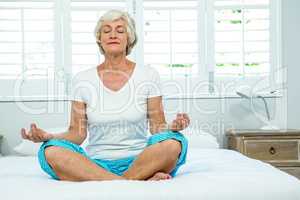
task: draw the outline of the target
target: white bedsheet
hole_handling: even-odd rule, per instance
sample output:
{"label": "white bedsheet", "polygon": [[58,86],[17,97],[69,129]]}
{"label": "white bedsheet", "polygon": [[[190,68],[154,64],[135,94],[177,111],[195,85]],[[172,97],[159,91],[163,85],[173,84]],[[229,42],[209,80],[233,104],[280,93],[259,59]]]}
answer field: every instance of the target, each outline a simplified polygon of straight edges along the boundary
{"label": "white bedsheet", "polygon": [[239,153],[233,151],[221,149],[190,149],[189,151],[187,163],[181,167],[176,177],[171,180],[161,181],[103,181],[79,182],[56,181],[51,179],[40,170],[36,157],[20,157],[12,156],[0,158],[0,200],[17,200],[21,199],[40,200],[77,200],[90,199],[100,200],[109,199],[121,199],[154,200],[160,199],[169,200],[179,199],[190,200],[195,199],[200,200],[300,200],[300,181],[293,177],[272,167],[272,166],[259,161],[248,158]]}

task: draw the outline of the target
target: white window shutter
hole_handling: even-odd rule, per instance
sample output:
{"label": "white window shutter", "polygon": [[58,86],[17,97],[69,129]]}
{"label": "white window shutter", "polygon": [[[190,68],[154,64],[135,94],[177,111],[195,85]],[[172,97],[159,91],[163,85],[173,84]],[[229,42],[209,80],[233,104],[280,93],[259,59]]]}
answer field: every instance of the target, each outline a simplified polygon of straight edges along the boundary
{"label": "white window shutter", "polygon": [[198,1],[193,0],[183,1],[174,1],[166,0],[162,1],[148,0],[144,0],[144,64],[156,68],[162,74],[170,77],[178,75],[189,75],[198,73],[199,59],[199,51],[198,44],[199,46],[198,23]]}
{"label": "white window shutter", "polygon": [[214,49],[215,73],[216,75],[231,76],[241,76],[245,77],[250,76],[268,76],[271,69],[270,60],[272,53],[272,49],[270,49],[270,37],[271,33],[270,24],[270,5],[271,1],[267,0],[215,0],[210,2],[212,5],[214,12]]}
{"label": "white window shutter", "polygon": [[[16,80],[25,80],[31,92],[24,94],[44,94],[45,87],[53,84],[49,80],[56,82],[63,80],[60,86],[53,85],[53,88],[66,88],[59,92],[67,94],[67,88],[72,76],[83,70],[93,67],[103,61],[103,57],[99,52],[93,32],[97,21],[104,12],[111,9],[128,10],[137,23],[138,43],[130,57],[140,65],[145,64],[156,68],[165,79],[197,81],[208,80],[211,86],[224,77],[231,80],[241,77],[245,78],[252,77],[259,78],[263,76],[271,79],[281,62],[280,53],[280,26],[276,23],[280,22],[279,0],[142,0],[88,0],[27,0],[2,0],[0,4],[0,85],[2,95],[11,94]],[[21,91],[28,91],[23,87]],[[56,75],[62,76],[56,79]]]}
{"label": "white window shutter", "polygon": [[4,1],[0,3],[0,79],[14,79],[18,78],[29,79],[44,79],[53,78],[55,54],[54,51],[55,44],[54,33],[54,1],[28,1],[24,2],[12,1]]}

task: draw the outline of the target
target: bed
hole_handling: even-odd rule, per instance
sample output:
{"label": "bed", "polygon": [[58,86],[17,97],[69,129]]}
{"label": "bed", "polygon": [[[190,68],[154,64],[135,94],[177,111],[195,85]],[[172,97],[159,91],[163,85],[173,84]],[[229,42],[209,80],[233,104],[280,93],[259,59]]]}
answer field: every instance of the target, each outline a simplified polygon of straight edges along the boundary
{"label": "bed", "polygon": [[51,179],[40,170],[36,156],[5,156],[0,158],[0,186],[1,190],[0,195],[0,199],[7,200],[21,199],[40,200],[56,200],[60,199],[65,200],[102,199],[117,200],[122,199],[155,200],[159,199],[170,200],[179,199],[190,200],[194,199],[213,200],[300,200],[300,181],[294,177],[287,174],[263,162],[249,158],[237,152],[224,149],[192,148],[189,150],[186,164],[180,168],[176,177],[170,180],[158,181],[100,181],[78,182],[58,181]]}

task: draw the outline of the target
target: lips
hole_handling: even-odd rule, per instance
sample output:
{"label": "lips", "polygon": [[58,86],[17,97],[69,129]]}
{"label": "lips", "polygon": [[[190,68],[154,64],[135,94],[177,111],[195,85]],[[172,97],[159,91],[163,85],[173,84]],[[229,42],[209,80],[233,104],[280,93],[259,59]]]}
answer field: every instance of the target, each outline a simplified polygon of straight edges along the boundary
{"label": "lips", "polygon": [[121,44],[118,42],[110,42],[106,44],[110,45],[115,44]]}

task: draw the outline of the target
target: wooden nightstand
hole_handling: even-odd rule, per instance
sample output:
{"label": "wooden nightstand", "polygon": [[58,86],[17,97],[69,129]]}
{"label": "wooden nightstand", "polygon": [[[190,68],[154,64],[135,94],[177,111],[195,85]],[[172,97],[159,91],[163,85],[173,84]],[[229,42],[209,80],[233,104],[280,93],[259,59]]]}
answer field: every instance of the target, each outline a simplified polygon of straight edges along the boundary
{"label": "wooden nightstand", "polygon": [[228,148],[238,151],[249,157],[263,161],[269,163],[278,168],[300,179],[300,130],[242,130],[232,129],[225,132],[228,139]]}

